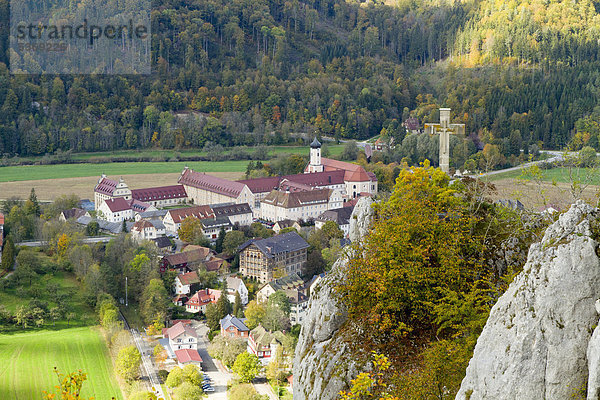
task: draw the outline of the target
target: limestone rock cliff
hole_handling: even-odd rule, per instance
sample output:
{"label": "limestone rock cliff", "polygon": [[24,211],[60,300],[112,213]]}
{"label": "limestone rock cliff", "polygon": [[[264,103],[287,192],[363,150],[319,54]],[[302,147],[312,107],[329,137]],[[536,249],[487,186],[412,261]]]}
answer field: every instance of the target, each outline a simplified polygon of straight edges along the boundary
{"label": "limestone rock cliff", "polygon": [[587,399],[597,399],[600,391],[600,332],[594,330],[598,324],[598,314],[594,303],[600,298],[600,266],[597,237],[594,226],[599,211],[579,201],[547,229],[541,242],[533,244],[530,248],[524,268],[493,307],[486,325],[478,341],[457,398],[474,400],[483,399],[556,399],[585,398],[588,389]]}
{"label": "limestone rock cliff", "polygon": [[[347,312],[339,302],[334,291],[334,284],[343,278],[347,259],[343,257],[336,262],[328,276],[315,286],[311,293],[307,314],[303,322],[300,337],[296,347],[293,372],[294,376],[293,396],[294,400],[328,400],[337,398],[340,391],[346,389],[351,379],[355,377],[360,366],[356,365],[351,356],[347,342],[350,338],[342,332],[347,319]],[[352,241],[360,240],[368,231],[371,223],[373,213],[372,206],[373,201],[369,198],[362,198],[356,205],[350,220],[350,237]]]}

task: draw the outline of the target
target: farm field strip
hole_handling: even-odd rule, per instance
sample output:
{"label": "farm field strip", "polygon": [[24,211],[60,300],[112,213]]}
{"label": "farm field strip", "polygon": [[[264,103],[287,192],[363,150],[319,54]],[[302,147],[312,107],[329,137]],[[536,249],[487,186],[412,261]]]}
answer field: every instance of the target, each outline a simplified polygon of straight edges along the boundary
{"label": "farm field strip", "polygon": [[89,375],[83,386],[82,395],[85,399],[92,396],[97,399],[124,398],[113,375],[108,351],[99,332],[94,327],[81,327],[53,331],[49,330],[4,334],[0,334],[0,399],[7,400],[36,399],[40,398],[44,390],[53,392],[58,382],[53,370],[55,366],[63,373],[70,373],[80,369]]}
{"label": "farm field strip", "polygon": [[142,174],[180,173],[186,166],[200,172],[244,172],[249,161],[230,161],[216,162],[200,161],[198,162],[136,162],[132,163],[72,164],[43,165],[0,167],[0,182],[11,182],[55,179],[98,176],[103,173],[110,176],[117,176]]}

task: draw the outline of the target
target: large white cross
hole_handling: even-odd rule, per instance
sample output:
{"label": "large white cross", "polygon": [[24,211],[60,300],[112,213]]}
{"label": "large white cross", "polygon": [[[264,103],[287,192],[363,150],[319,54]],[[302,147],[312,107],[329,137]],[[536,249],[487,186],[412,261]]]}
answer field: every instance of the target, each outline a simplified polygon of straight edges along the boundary
{"label": "large white cross", "polygon": [[435,134],[439,134],[440,138],[439,143],[439,165],[441,170],[447,174],[449,174],[449,134],[465,134],[465,124],[450,124],[450,116],[451,108],[440,108],[440,123],[425,123],[425,132],[431,135]]}

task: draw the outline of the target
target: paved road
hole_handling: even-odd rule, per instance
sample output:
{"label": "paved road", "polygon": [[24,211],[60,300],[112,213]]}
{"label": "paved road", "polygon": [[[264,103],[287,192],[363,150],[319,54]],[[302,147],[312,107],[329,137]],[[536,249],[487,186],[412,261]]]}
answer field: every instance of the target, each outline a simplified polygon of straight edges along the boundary
{"label": "paved road", "polygon": [[203,361],[202,363],[203,373],[209,376],[212,380],[212,385],[216,392],[208,392],[208,400],[227,400],[227,384],[233,377],[233,375],[225,370],[218,360],[213,360],[208,353],[207,348],[209,343],[207,335],[209,330],[207,326],[202,322],[196,329],[199,336],[199,340],[198,351]]}
{"label": "paved road", "polygon": [[152,388],[154,388],[154,392],[159,400],[162,399],[166,399],[161,386],[160,381],[157,374],[157,371],[150,358],[148,355],[151,350],[149,348],[138,331],[135,329],[130,329],[133,339],[138,350],[142,356],[142,361],[143,371],[145,371],[145,376],[149,377],[148,385],[149,391],[152,391]]}
{"label": "paved road", "polygon": [[[109,237],[98,237],[86,238],[82,239],[82,243],[89,244],[99,243],[101,242],[106,243],[115,237],[113,237],[107,236]],[[47,242],[45,241],[24,241],[26,242],[22,242],[16,243],[16,246],[37,247],[39,247],[47,244]]]}
{"label": "paved road", "polygon": [[253,385],[257,392],[261,395],[266,395],[268,396],[270,400],[278,400],[278,398],[269,384],[265,381],[266,382],[254,382]]}

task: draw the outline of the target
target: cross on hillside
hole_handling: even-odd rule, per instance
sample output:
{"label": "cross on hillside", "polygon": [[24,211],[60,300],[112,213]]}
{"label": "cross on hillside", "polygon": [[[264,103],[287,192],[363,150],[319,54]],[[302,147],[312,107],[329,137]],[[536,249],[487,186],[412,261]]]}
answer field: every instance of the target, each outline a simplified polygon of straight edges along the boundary
{"label": "cross on hillside", "polygon": [[447,174],[449,174],[449,134],[460,134],[464,135],[465,131],[465,124],[450,124],[450,116],[451,108],[440,108],[440,123],[425,123],[425,132],[431,135],[436,134],[440,134],[439,149],[439,167]]}

